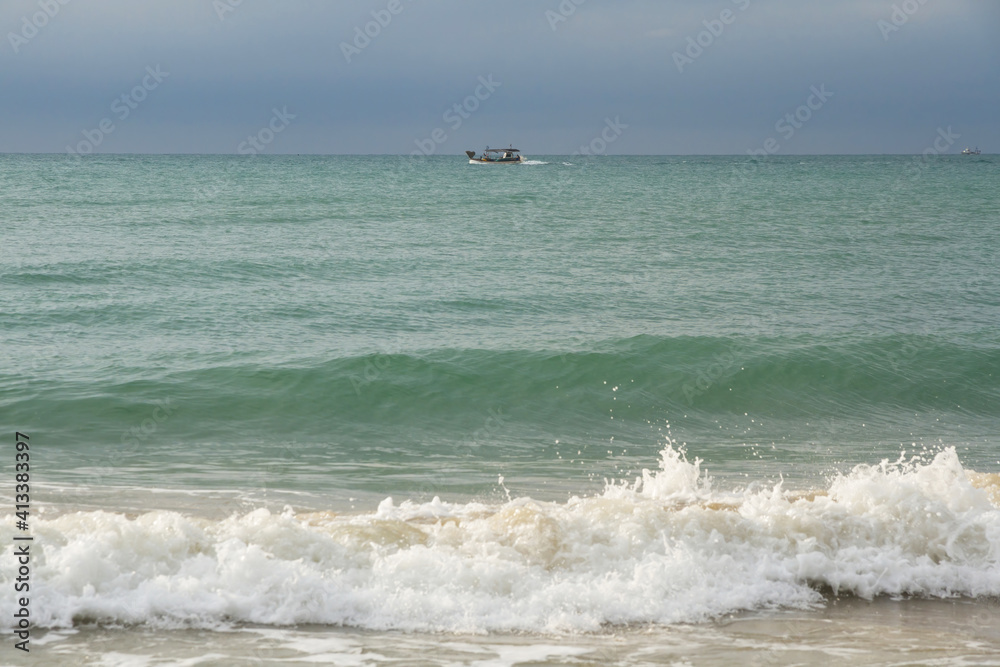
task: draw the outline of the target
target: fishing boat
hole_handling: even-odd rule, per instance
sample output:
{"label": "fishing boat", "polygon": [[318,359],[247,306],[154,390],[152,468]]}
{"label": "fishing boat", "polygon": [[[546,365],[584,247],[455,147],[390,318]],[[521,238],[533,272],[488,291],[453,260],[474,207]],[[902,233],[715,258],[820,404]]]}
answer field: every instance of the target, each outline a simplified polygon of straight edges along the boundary
{"label": "fishing boat", "polygon": [[519,149],[513,149],[512,145],[507,148],[486,148],[478,158],[475,151],[466,151],[469,161],[474,164],[485,163],[519,163],[524,161],[524,157],[520,155]]}
{"label": "fishing boat", "polygon": [[974,150],[970,148],[965,149],[960,153],[963,155],[980,155],[981,151],[977,146]]}

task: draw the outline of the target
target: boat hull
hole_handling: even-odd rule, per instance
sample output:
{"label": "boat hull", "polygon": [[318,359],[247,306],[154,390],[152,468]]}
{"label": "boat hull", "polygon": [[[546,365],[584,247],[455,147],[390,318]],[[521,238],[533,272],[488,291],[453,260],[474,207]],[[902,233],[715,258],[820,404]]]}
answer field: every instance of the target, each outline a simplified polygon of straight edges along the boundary
{"label": "boat hull", "polygon": [[469,164],[516,164],[524,161],[523,155],[516,158],[506,159],[486,159],[474,158],[469,160]]}

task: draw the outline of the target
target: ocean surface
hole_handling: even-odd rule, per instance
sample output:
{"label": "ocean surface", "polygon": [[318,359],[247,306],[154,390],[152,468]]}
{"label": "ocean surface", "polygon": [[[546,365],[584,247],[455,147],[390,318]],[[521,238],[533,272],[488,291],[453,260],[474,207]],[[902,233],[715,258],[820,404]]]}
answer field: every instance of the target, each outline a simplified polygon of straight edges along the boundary
{"label": "ocean surface", "polygon": [[[206,665],[225,664],[459,665],[1000,664],[1000,156],[637,157],[532,156],[522,165],[471,165],[460,156],[124,156],[0,155],[0,542],[0,664]],[[15,649],[17,537],[30,536],[30,655]],[[15,514],[16,432],[30,437],[30,508],[25,529]]]}

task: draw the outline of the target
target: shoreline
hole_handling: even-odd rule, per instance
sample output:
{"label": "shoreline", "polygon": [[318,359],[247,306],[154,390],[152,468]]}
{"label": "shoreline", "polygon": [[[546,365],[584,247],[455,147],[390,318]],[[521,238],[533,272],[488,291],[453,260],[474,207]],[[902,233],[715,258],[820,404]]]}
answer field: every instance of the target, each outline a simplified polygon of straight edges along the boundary
{"label": "shoreline", "polygon": [[[386,665],[391,664],[452,665],[637,665],[650,664],[731,665],[741,663],[757,667],[790,664],[830,664],[830,660],[848,660],[857,665],[884,665],[944,660],[951,664],[1000,665],[1000,599],[864,599],[827,597],[819,609],[746,612],[699,624],[612,626],[595,633],[552,634],[536,633],[494,633],[482,635],[444,633],[386,632],[317,625],[283,627],[239,625],[217,630],[77,627],[67,631],[36,631],[32,664],[89,665],[84,653],[114,654],[118,664],[148,664],[165,659],[214,664],[240,660],[242,664],[318,664]],[[413,655],[423,656],[419,663],[413,663]]]}

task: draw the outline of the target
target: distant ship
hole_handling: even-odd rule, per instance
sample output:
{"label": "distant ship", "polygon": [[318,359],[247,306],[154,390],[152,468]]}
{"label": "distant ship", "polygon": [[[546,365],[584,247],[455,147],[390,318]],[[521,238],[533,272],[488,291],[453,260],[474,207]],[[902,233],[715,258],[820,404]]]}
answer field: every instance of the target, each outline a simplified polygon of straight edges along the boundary
{"label": "distant ship", "polygon": [[980,155],[981,151],[977,146],[974,150],[970,148],[965,149],[960,153],[963,155]]}
{"label": "distant ship", "polygon": [[466,151],[467,156],[469,157],[470,163],[519,163],[524,161],[523,156],[519,155],[519,150],[511,147],[499,149],[492,149],[487,146],[481,156],[477,157],[475,151]]}

